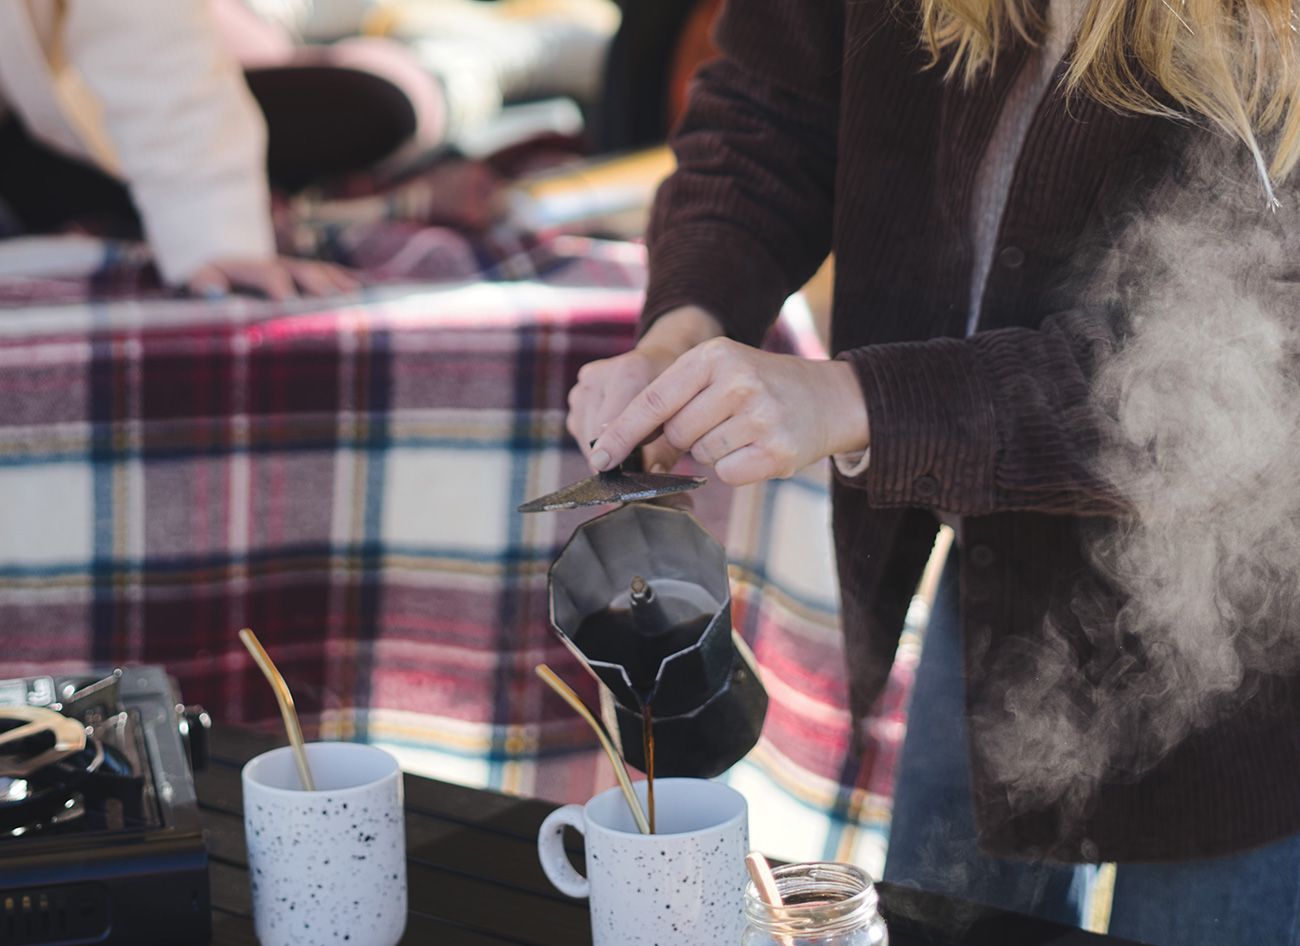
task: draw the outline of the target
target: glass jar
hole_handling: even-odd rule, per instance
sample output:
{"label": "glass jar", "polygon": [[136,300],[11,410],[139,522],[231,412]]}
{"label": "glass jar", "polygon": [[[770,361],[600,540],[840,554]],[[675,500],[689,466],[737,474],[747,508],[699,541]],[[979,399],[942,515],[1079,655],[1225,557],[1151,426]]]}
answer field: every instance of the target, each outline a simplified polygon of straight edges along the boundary
{"label": "glass jar", "polygon": [[785,906],[775,907],[762,902],[752,882],[746,887],[745,902],[747,930],[742,940],[743,946],[888,946],[888,933],[884,920],[878,912],[878,896],[866,873],[855,866],[837,863],[803,863],[783,866],[772,871]]}

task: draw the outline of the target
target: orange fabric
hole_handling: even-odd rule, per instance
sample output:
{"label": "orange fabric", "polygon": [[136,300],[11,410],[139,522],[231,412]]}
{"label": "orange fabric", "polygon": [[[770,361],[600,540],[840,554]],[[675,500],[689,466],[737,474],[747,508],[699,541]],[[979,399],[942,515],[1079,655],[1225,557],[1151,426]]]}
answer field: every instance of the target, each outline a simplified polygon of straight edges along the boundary
{"label": "orange fabric", "polygon": [[668,111],[669,127],[673,126],[684,109],[689,92],[690,83],[698,67],[718,55],[719,51],[713,40],[713,28],[723,6],[723,0],[701,0],[692,11],[687,20],[675,49],[668,84]]}

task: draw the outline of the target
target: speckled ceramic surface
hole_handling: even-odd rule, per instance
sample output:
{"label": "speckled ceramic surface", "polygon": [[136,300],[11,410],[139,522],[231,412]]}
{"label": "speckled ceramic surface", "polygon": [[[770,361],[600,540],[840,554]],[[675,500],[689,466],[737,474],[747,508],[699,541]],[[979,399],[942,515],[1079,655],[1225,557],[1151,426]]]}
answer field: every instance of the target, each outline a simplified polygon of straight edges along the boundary
{"label": "speckled ceramic surface", "polygon": [[313,743],[306,748],[317,792],[302,792],[291,753],[287,746],[259,756],[245,765],[242,778],[250,879],[256,931],[262,946],[396,946],[406,925],[407,895],[401,772],[395,758],[378,748],[352,743]]}
{"label": "speckled ceramic surface", "polygon": [[[743,797],[724,784],[694,779],[656,779],[657,835],[638,835],[621,792],[616,788],[595,797],[584,806],[570,805],[556,810],[544,821],[539,833],[539,854],[544,871],[558,889],[573,897],[590,897],[594,946],[691,946],[739,943],[744,930],[743,893],[746,881],[743,859],[748,850],[747,809]],[[568,826],[585,834],[587,878],[573,871],[563,850],[563,832]],[[644,782],[636,787],[644,803]]]}

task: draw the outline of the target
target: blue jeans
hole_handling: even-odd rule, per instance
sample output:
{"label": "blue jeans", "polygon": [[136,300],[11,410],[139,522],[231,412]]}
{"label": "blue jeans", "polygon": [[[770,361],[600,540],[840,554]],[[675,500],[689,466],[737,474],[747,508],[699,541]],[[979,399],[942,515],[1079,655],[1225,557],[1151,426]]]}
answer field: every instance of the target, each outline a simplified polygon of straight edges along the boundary
{"label": "blue jeans", "polygon": [[[1071,925],[1082,925],[1096,874],[1095,865],[1057,865],[989,857],[978,849],[973,811],[964,705],[964,668],[958,612],[957,556],[955,552],[946,564],[929,621],[909,713],[908,732],[899,763],[885,880]],[[1233,856],[1169,864],[1123,864],[1118,867],[1109,930],[1112,934],[1157,946],[1300,946],[1300,839],[1299,835]]]}

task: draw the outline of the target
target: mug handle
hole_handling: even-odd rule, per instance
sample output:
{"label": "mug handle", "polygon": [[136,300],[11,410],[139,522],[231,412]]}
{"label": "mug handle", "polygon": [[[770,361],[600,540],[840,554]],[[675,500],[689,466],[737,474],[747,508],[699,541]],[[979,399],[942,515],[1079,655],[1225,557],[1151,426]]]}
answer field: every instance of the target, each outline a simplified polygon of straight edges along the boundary
{"label": "mug handle", "polygon": [[538,850],[541,866],[546,876],[559,891],[573,898],[587,898],[590,893],[590,882],[575,870],[569,860],[563,844],[564,829],[569,826],[585,836],[585,821],[582,805],[570,804],[557,809],[549,814],[540,827],[538,837]]}

